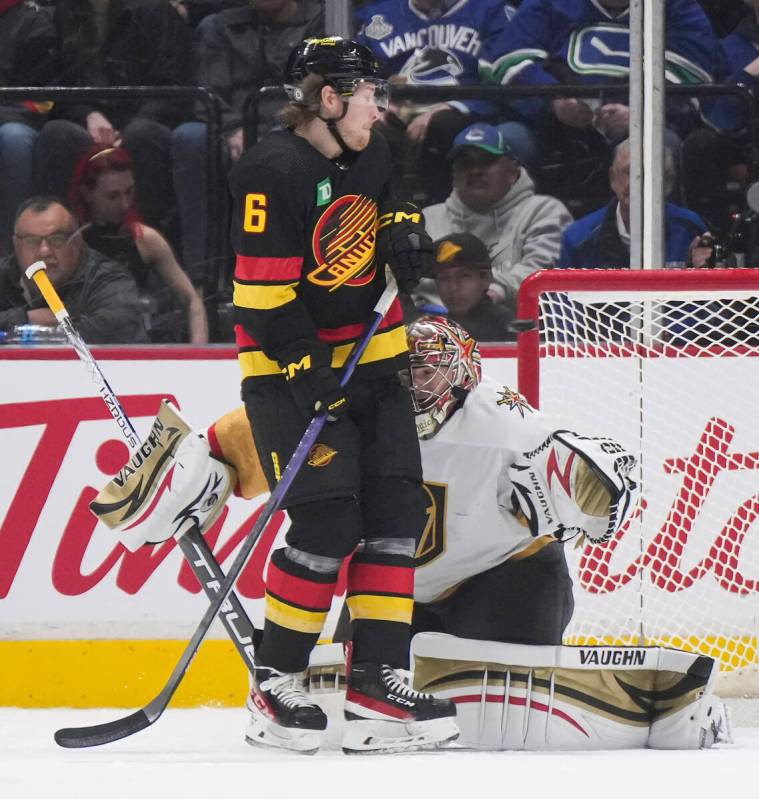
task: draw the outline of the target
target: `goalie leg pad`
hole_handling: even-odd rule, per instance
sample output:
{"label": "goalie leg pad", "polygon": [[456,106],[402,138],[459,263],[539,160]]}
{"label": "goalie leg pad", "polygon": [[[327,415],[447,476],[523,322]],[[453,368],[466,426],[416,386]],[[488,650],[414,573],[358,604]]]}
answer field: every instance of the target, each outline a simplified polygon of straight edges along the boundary
{"label": "goalie leg pad", "polygon": [[202,533],[215,522],[236,482],[236,475],[233,468],[212,456],[207,438],[194,431],[173,405],[163,400],[150,434],[140,449],[127,464],[97,496],[90,505],[91,511],[113,531],[128,550],[135,551],[144,544],[160,543],[172,537],[179,537],[197,524]]}
{"label": "goalie leg pad", "polygon": [[437,633],[422,633],[413,638],[414,688],[453,700],[457,706],[461,745],[482,750],[575,750],[642,748],[693,749],[730,739],[725,717],[711,691],[717,662],[704,656],[653,647],[601,647],[529,646],[464,639]]}

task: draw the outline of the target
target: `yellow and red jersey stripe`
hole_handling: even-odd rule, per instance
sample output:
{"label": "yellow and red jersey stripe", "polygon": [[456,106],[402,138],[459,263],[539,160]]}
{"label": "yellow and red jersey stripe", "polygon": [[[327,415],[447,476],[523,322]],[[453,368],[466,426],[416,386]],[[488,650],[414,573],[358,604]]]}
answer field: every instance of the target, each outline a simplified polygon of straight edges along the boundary
{"label": "yellow and red jersey stripe", "polygon": [[[407,351],[407,343],[400,302],[395,300],[361,358],[359,366],[396,357]],[[243,378],[278,374],[282,371],[276,361],[267,357],[256,340],[242,325],[238,324],[235,328],[236,341]],[[355,324],[334,328],[317,328],[317,339],[332,346],[332,368],[341,368],[347,360],[353,346],[363,333],[366,324]]]}

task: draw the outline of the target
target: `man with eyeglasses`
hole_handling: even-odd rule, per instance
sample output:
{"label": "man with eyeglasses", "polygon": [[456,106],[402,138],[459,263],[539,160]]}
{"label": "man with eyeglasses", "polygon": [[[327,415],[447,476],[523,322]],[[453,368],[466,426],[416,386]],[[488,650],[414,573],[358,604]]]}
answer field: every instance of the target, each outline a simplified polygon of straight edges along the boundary
{"label": "man with eyeglasses", "polygon": [[48,276],[60,295],[82,337],[91,343],[135,343],[147,341],[136,284],[126,267],[89,248],[83,241],[74,215],[62,202],[53,197],[35,196],[23,202],[17,211],[14,224],[13,254],[0,262],[0,330],[11,331],[15,326],[27,324],[57,326],[57,321],[33,283],[24,276],[25,269],[38,260],[45,261]]}

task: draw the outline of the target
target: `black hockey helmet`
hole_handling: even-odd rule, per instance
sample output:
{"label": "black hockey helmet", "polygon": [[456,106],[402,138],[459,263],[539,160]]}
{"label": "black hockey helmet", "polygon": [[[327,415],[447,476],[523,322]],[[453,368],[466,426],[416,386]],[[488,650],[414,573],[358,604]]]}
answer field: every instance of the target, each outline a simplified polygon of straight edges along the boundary
{"label": "black hockey helmet", "polygon": [[299,84],[310,74],[320,75],[343,96],[351,96],[357,85],[363,81],[376,85],[378,106],[383,104],[383,99],[387,94],[387,82],[380,78],[380,65],[371,50],[367,47],[355,41],[337,36],[319,38],[310,38],[305,40],[292,51],[285,68],[285,82],[284,87],[290,101],[302,104],[304,96]]}

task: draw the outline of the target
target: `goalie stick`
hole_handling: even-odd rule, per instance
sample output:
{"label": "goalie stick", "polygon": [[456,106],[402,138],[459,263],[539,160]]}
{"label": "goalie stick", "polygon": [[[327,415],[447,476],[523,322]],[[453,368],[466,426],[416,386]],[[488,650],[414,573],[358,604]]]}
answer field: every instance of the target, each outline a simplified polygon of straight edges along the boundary
{"label": "goalie stick", "polygon": [[[111,387],[88,347],[76,329],[61,299],[46,274],[44,261],[37,261],[26,270],[27,277],[34,280],[48,305],[60,323],[69,342],[85,365],[103,400],[120,429],[131,450],[138,450],[142,442],[130,419]],[[178,545],[187,562],[209,599],[215,599],[217,586],[224,582],[225,576],[211,549],[197,526],[193,527],[178,539]],[[238,598],[234,593],[230,593],[228,601],[221,609],[221,620],[238,652],[249,670],[253,670],[253,641],[255,629]]]}
{"label": "goalie stick", "polygon": [[[213,601],[206,611],[164,687],[147,705],[132,714],[110,722],[85,727],[60,729],[55,734],[55,740],[61,747],[76,748],[100,745],[122,739],[145,729],[158,720],[167,707],[213,621],[227,599],[255,544],[272,515],[279,507],[289,487],[305,461],[309,452],[326,421],[327,415],[323,410],[313,417],[291,457],[279,481],[273,489],[252,530],[246,537]],[[339,385],[346,386],[358,362],[397,294],[397,283],[386,266],[387,285],[373,310],[373,317],[367,324],[364,334],[355,344],[343,369]]]}

